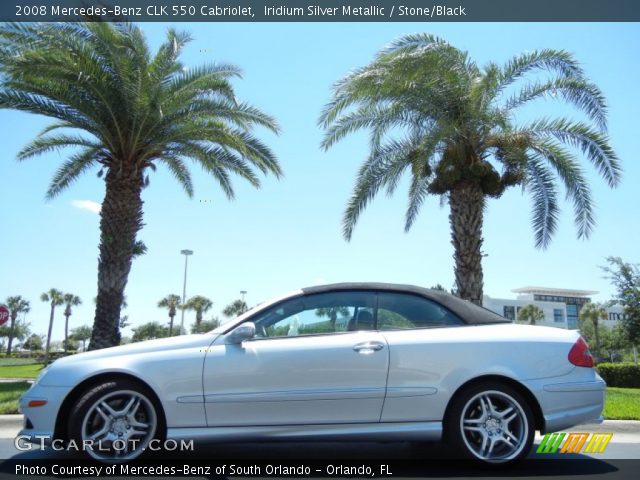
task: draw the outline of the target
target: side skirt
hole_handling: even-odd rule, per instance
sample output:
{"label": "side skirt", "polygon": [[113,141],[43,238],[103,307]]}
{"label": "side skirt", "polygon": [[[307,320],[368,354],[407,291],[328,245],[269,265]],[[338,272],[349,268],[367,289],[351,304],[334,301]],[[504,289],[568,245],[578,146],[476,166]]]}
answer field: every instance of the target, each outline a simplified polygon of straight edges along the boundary
{"label": "side skirt", "polygon": [[266,440],[273,441],[384,441],[439,441],[442,436],[442,422],[406,422],[402,423],[376,423],[354,424],[318,425],[296,425],[217,427],[187,428],[169,428],[167,432],[167,438],[178,440],[201,440],[227,442],[258,441]]}

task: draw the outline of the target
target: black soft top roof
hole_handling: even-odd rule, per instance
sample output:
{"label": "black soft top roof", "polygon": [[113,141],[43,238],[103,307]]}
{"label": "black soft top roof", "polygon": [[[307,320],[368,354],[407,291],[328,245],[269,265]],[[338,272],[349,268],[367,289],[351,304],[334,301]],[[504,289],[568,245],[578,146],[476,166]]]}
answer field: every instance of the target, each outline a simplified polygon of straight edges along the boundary
{"label": "black soft top roof", "polygon": [[348,282],[346,283],[341,283],[308,287],[301,290],[306,294],[323,293],[333,291],[348,291],[369,290],[383,292],[395,292],[413,294],[432,300],[446,307],[468,324],[482,324],[511,323],[511,321],[501,316],[496,313],[465,300],[461,299],[443,291],[423,288],[418,286],[386,283],[364,282]]}

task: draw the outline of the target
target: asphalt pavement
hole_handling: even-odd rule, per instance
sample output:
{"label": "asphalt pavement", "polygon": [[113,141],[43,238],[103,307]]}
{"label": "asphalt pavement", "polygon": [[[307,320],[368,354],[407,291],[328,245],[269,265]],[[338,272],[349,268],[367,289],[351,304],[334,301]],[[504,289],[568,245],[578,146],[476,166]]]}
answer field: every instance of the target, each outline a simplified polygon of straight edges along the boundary
{"label": "asphalt pavement", "polygon": [[[263,460],[273,458],[292,460],[299,459],[314,459],[319,461],[325,459],[347,460],[352,458],[373,460],[388,459],[395,461],[418,461],[441,460],[445,452],[439,444],[417,444],[405,442],[373,443],[354,443],[315,442],[295,443],[229,443],[225,444],[207,443],[195,443],[193,451],[171,453],[173,459],[185,461],[196,459],[253,458]],[[578,453],[574,454],[550,453],[545,454],[535,453],[542,438],[537,434],[534,447],[529,455],[529,459],[546,461],[554,459],[635,460],[636,466],[640,468],[640,425],[640,421],[608,420],[600,424],[584,424],[565,431],[568,432],[605,433],[614,434],[603,453]],[[22,426],[22,415],[0,415],[0,458],[16,460],[43,459],[61,460],[77,458],[67,452],[56,451],[51,448],[39,449],[35,444],[31,450],[22,451],[17,448],[14,442],[15,437]]]}

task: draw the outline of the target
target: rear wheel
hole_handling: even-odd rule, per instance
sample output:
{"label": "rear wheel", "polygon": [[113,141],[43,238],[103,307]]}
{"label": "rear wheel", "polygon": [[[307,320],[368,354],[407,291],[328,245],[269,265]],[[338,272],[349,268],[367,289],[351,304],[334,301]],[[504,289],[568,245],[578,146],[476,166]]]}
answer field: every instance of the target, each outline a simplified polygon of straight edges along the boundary
{"label": "rear wheel", "polygon": [[482,383],[471,387],[458,394],[453,403],[445,425],[447,436],[453,447],[466,457],[475,459],[488,463],[506,463],[520,459],[528,454],[532,446],[534,435],[533,415],[527,401],[514,389],[506,385]]}
{"label": "rear wheel", "polygon": [[134,459],[144,453],[152,440],[159,437],[161,421],[158,409],[154,403],[152,394],[147,389],[135,382],[128,380],[116,380],[97,385],[85,393],[74,405],[71,411],[68,427],[70,438],[83,447],[84,452],[93,459],[104,461],[122,461]]}

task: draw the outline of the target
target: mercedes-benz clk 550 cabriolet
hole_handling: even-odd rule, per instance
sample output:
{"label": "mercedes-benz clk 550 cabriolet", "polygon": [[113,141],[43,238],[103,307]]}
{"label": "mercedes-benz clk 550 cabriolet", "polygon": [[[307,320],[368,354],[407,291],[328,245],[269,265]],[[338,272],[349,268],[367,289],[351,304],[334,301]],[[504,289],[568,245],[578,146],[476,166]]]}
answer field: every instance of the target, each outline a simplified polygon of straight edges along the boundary
{"label": "mercedes-benz clk 550 cabriolet", "polygon": [[20,402],[24,418],[23,438],[40,443],[42,438],[84,446],[87,455],[101,461],[133,460],[159,440],[269,441],[273,440],[392,441],[446,441],[457,454],[492,463],[510,462],[528,455],[536,430],[549,433],[599,418],[603,407],[605,383],[596,373],[588,346],[575,330],[514,324],[497,314],[443,292],[404,285],[369,283],[346,283],[302,289],[258,306],[209,333],[159,339],[64,357],[45,369]]}

